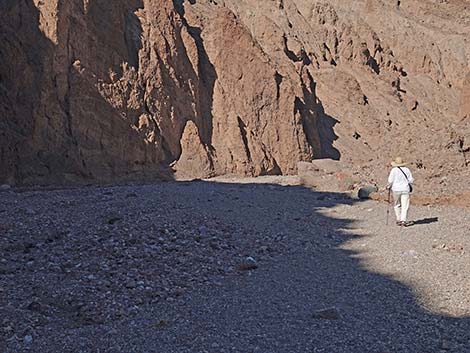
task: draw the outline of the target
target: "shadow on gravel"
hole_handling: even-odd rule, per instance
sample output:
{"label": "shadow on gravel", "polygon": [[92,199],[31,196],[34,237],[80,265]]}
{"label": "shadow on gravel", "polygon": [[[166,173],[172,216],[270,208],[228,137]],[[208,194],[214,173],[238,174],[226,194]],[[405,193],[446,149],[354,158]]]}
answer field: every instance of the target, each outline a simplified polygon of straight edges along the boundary
{"label": "shadow on gravel", "polygon": [[[27,348],[35,352],[279,352],[354,352],[397,353],[470,352],[470,317],[448,317],[430,313],[420,306],[411,287],[385,275],[368,271],[361,265],[361,257],[367,256],[367,250],[357,253],[340,248],[345,242],[362,237],[353,231],[364,225],[335,217],[335,206],[350,208],[352,213],[361,206],[360,201],[346,198],[340,194],[317,192],[302,187],[261,184],[226,184],[198,181],[194,182],[171,182],[151,185],[63,190],[37,193],[7,194],[1,205],[0,231],[9,236],[0,238],[3,259],[0,275],[0,297],[5,309],[2,352],[17,352]],[[238,267],[249,255],[256,261],[257,269],[239,272]],[[70,229],[57,239],[49,235],[62,228]],[[22,336],[32,334],[33,342]],[[108,219],[118,219],[112,225]]]}
{"label": "shadow on gravel", "polygon": [[414,221],[413,220],[413,225],[421,225],[434,223],[438,222],[438,217],[433,217],[431,218],[426,218]]}

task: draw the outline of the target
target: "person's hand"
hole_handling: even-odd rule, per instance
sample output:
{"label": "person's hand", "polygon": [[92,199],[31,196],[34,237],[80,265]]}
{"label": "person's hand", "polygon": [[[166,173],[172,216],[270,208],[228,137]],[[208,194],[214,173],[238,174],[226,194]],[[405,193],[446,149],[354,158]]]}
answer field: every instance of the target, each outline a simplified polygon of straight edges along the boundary
{"label": "person's hand", "polygon": [[386,189],[386,190],[390,190],[392,185],[391,184],[387,184]]}

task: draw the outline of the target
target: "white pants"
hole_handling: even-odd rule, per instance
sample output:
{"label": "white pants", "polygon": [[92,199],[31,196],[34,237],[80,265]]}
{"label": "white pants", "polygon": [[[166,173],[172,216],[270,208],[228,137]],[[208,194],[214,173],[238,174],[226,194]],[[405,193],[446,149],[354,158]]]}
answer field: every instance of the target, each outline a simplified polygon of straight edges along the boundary
{"label": "white pants", "polygon": [[407,219],[407,215],[409,207],[410,201],[410,196],[408,192],[393,192],[394,202],[394,208],[396,216],[397,221],[405,222]]}

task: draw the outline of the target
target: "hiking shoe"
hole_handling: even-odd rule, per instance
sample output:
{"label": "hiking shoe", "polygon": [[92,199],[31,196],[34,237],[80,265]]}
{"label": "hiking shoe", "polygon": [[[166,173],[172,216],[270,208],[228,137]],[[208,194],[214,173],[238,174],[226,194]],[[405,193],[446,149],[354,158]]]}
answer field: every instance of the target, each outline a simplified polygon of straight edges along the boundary
{"label": "hiking shoe", "polygon": [[406,222],[401,222],[404,227],[412,226],[414,223],[413,221],[404,221]]}
{"label": "hiking shoe", "polygon": [[403,222],[401,221],[396,221],[396,225],[399,226],[403,226]]}

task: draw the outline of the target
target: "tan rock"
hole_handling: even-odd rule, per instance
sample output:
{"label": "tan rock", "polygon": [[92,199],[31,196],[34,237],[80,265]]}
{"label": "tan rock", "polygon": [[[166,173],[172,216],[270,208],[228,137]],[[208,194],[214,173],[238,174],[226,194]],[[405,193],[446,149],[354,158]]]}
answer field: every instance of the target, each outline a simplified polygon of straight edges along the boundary
{"label": "tan rock", "polygon": [[104,1],[100,0],[40,1],[0,2],[0,41],[0,181],[12,184],[82,182],[152,179],[169,174],[171,164],[176,168],[176,175],[189,178],[232,173],[243,175],[296,174],[298,162],[320,158],[340,159],[362,182],[382,184],[385,180],[390,159],[401,153],[411,162],[426,192],[437,191],[435,173],[449,178],[444,193],[468,189],[469,159],[466,149],[470,140],[469,105],[470,18],[468,4],[460,0],[441,2],[411,0],[398,3],[382,0],[280,1],[239,0],[180,2],[165,0]]}
{"label": "tan rock", "polygon": [[203,145],[197,128],[193,121],[188,121],[184,130],[182,138],[182,152],[180,157],[174,167],[176,179],[181,180],[197,178],[203,178],[210,177],[213,172],[211,157],[207,147]]}

